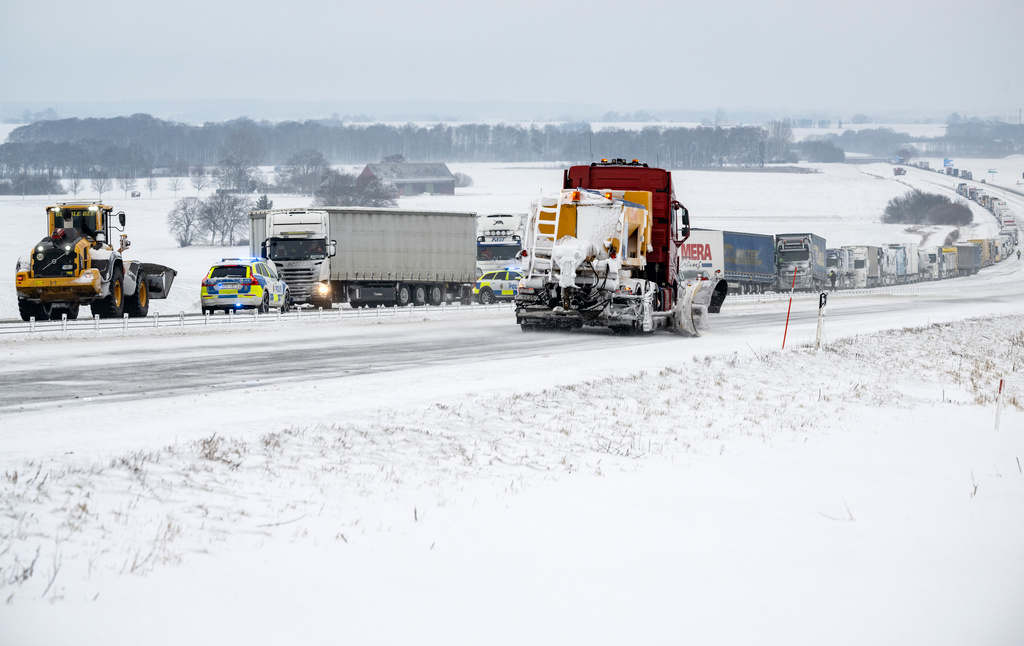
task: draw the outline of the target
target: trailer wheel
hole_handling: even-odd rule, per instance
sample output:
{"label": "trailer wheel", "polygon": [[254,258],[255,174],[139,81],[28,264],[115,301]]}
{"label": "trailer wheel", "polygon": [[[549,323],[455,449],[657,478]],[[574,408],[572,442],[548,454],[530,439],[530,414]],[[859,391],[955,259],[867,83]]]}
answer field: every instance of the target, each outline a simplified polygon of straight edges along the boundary
{"label": "trailer wheel", "polygon": [[415,287],[413,294],[414,304],[418,306],[426,304],[427,295],[426,288],[421,285]]}
{"label": "trailer wheel", "polygon": [[397,299],[398,301],[398,305],[403,307],[409,305],[411,300],[411,291],[408,285],[401,284],[398,289]]}
{"label": "trailer wheel", "polygon": [[435,306],[439,305],[443,302],[444,298],[444,292],[440,286],[435,284],[430,287],[429,294],[429,298],[430,304]]}

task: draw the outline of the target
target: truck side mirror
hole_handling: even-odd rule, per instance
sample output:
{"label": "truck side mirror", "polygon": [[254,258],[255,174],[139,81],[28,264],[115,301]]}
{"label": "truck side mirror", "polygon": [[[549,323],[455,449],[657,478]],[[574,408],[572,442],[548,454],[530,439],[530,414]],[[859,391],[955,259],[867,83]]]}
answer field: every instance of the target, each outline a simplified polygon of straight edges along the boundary
{"label": "truck side mirror", "polygon": [[336,254],[336,246],[337,244],[335,240],[331,240],[329,247],[329,257],[334,257]]}
{"label": "truck side mirror", "polygon": [[690,236],[690,225],[688,212],[687,208],[677,201],[671,202],[672,216],[672,233],[674,240],[678,242],[684,240]]}

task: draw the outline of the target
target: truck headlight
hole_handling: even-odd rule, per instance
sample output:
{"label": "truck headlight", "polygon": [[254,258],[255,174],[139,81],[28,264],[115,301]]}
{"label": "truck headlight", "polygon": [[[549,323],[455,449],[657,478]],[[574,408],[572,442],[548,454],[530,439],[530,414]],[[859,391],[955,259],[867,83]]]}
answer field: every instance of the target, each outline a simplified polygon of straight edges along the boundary
{"label": "truck headlight", "polygon": [[324,283],[320,283],[317,288],[318,294],[322,296],[326,296],[329,292],[329,285]]}

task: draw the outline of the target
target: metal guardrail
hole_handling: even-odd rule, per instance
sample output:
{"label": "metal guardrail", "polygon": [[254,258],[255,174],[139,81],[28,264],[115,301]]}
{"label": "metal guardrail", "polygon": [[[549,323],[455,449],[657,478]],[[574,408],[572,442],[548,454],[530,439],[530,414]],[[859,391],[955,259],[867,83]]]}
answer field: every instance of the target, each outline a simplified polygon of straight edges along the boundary
{"label": "metal guardrail", "polygon": [[[903,295],[930,295],[953,294],[957,292],[948,285],[936,284],[936,281],[927,281],[912,284],[866,288],[844,289],[837,289],[833,292],[828,287],[822,290],[804,291],[795,291],[792,296],[797,299],[817,299],[820,292],[825,292],[831,295],[846,296]],[[789,300],[790,292],[786,291],[780,292],[772,291],[763,293],[741,294],[729,293],[725,302],[734,301],[754,302],[761,301]]]}
{"label": "metal guardrail", "polygon": [[130,330],[195,327],[212,327],[237,326],[251,329],[263,323],[336,321],[355,320],[399,320],[439,312],[442,318],[449,315],[464,315],[475,312],[512,309],[512,303],[497,303],[485,305],[475,303],[467,306],[456,305],[361,308],[347,308],[307,310],[297,308],[287,313],[276,312],[263,314],[250,310],[219,315],[180,312],[176,315],[162,316],[158,313],[146,318],[132,318],[126,315],[121,319],[103,319],[96,316],[90,319],[68,320],[65,313],[60,320],[35,321],[34,317],[26,322],[0,323],[0,335],[18,334],[96,332],[118,332],[125,333]]}

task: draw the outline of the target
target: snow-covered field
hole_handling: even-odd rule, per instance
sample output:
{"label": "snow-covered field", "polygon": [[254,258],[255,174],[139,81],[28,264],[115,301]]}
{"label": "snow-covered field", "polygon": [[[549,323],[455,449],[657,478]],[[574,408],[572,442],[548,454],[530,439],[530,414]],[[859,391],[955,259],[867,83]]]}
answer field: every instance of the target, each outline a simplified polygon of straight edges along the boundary
{"label": "snow-covered field", "polygon": [[[52,406],[0,408],[0,644],[351,643],[358,644],[687,643],[712,644],[1024,644],[1024,263],[1011,259],[971,277],[865,295],[831,296],[825,349],[813,349],[817,299],[796,299],[785,350],[780,350],[787,301],[730,301],[699,340],[661,334],[627,339],[592,333],[521,335],[507,309],[448,319],[270,324],[260,328],[139,331],[126,336],[79,333],[0,339],[0,386],[12,387],[41,367],[52,367]],[[774,233],[809,229],[836,244],[878,243],[940,235],[877,224],[886,201],[916,185],[949,192],[921,170],[893,179],[890,166],[820,166],[816,175],[676,172],[677,191],[697,226]],[[307,381],[239,378],[198,369],[193,389],[73,402],[76,384],[65,376],[94,368],[96,384],[139,381],[156,367],[179,379],[201,361],[237,356],[240,367],[271,352],[282,363],[318,350],[338,358],[337,374]],[[212,247],[177,248],[162,224],[174,196],[162,188],[154,196],[114,202],[127,213],[133,254],[178,268],[178,282],[160,312],[196,311],[199,276],[226,251]],[[560,184],[559,165],[450,165],[474,178],[475,186],[454,196],[403,198],[402,207],[523,212],[534,195]],[[0,318],[14,318],[13,261],[44,232],[45,197],[0,200],[8,235],[0,247]],[[345,348],[376,347],[398,359],[385,369],[345,359]],[[995,429],[998,380],[1006,380],[1000,429]],[[276,206],[304,205],[301,196],[272,196]],[[973,237],[993,227],[981,210]]]}

